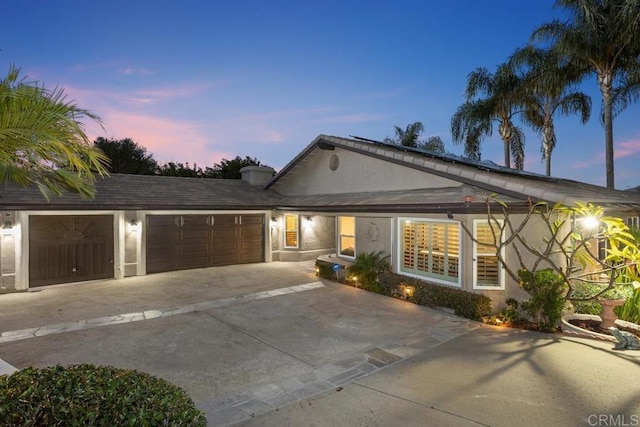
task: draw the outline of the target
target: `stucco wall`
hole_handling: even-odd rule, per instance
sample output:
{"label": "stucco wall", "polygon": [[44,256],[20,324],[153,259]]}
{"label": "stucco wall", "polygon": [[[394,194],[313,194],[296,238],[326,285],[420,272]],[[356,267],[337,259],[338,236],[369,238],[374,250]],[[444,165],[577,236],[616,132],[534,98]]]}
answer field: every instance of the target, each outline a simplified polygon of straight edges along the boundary
{"label": "stucco wall", "polygon": [[[356,217],[356,249],[357,253],[365,253],[382,251],[386,255],[391,255],[392,251],[391,240],[392,226],[392,222],[391,218],[369,217]],[[389,261],[392,261],[390,256]]]}
{"label": "stucco wall", "polygon": [[293,214],[298,215],[298,236],[299,240],[298,244],[298,248],[284,248],[284,212],[277,212],[272,216],[276,221],[275,225],[271,229],[271,239],[272,259],[275,261],[294,261],[311,260],[316,258],[320,255],[327,254],[335,252],[335,216],[316,215],[297,212],[287,212],[287,214]]}
{"label": "stucco wall", "polygon": [[[405,190],[429,188],[454,187],[461,186],[460,182],[447,179],[378,159],[369,156],[365,156],[343,149],[337,148],[333,150],[323,150],[317,149],[297,166],[295,179],[285,179],[275,184],[273,188],[284,195],[338,194],[344,193],[382,191]],[[338,157],[338,167],[334,171],[330,167],[332,155]]]}

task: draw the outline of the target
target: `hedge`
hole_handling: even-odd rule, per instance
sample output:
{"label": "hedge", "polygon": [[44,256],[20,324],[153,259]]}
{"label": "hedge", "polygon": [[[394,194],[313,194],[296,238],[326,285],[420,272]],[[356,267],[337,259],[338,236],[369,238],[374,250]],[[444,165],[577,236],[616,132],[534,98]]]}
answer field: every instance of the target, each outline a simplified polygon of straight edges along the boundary
{"label": "hedge", "polygon": [[[492,314],[491,300],[487,296],[445,286],[433,284],[419,279],[388,272],[378,274],[379,293],[386,296],[400,298],[421,305],[431,307],[443,307],[453,309],[456,315],[474,320],[481,320],[482,316]],[[331,269],[332,263],[317,260],[316,264],[318,277],[336,281],[336,273]],[[404,291],[406,286],[413,287],[413,295],[407,295]],[[350,283],[341,278],[340,283]]]}
{"label": "hedge", "polygon": [[138,371],[86,364],[63,367],[59,365],[39,369],[30,367],[7,376],[0,376],[0,425],[5,426],[34,426],[51,425],[82,426],[86,425],[99,426],[207,426],[206,420],[203,413],[195,408],[194,403],[185,391],[163,379]]}
{"label": "hedge", "polygon": [[[438,285],[426,282],[422,280],[401,275],[389,272],[384,272],[379,275],[378,279],[385,295],[400,297],[417,304],[432,307],[444,307],[453,309],[455,314],[459,316],[475,320],[481,320],[482,316],[489,315],[492,311],[491,300],[487,296],[445,286]],[[407,295],[403,290],[408,286],[413,288],[412,295]]]}

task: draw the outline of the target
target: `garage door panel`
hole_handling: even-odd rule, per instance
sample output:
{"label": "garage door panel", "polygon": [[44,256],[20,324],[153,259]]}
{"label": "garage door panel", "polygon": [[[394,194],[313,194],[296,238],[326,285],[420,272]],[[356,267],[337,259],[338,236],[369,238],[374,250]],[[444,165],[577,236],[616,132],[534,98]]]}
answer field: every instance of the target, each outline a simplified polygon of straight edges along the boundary
{"label": "garage door panel", "polygon": [[29,219],[29,278],[30,286],[40,286],[81,281],[104,279],[114,277],[113,261],[114,257],[113,215],[61,215],[57,216],[33,215]]}
{"label": "garage door panel", "polygon": [[[151,215],[147,217],[147,273],[242,263],[264,261],[264,244],[263,215],[249,215],[220,214],[216,215]],[[173,247],[173,251],[166,250]]]}

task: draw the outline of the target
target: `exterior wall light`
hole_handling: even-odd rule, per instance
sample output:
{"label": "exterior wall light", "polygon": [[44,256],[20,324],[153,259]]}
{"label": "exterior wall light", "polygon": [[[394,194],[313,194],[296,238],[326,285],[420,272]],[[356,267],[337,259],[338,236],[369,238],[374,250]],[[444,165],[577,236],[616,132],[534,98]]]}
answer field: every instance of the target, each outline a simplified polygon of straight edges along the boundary
{"label": "exterior wall light", "polygon": [[2,227],[2,235],[5,236],[9,236],[13,235],[14,231],[13,223],[9,220],[7,220]]}
{"label": "exterior wall light", "polygon": [[310,216],[306,216],[305,221],[305,226],[307,227],[311,227],[313,223],[313,218]]}
{"label": "exterior wall light", "polygon": [[138,222],[136,219],[132,219],[130,222],[130,231],[135,233],[136,232],[138,231]]}
{"label": "exterior wall light", "polygon": [[272,230],[276,228],[277,228],[278,224],[278,220],[274,217],[272,217],[270,221],[270,225]]}

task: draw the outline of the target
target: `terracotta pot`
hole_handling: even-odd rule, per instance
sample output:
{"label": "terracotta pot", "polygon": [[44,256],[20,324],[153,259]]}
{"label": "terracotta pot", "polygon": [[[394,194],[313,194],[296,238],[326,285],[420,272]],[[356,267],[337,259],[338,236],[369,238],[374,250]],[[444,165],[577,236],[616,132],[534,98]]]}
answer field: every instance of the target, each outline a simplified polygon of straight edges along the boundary
{"label": "terracotta pot", "polygon": [[623,305],[626,301],[623,299],[616,300],[603,300],[597,301],[602,305],[603,309],[601,314],[602,322],[600,325],[601,328],[606,329],[609,327],[614,326],[615,321],[617,318],[617,316],[613,310],[615,307]]}

